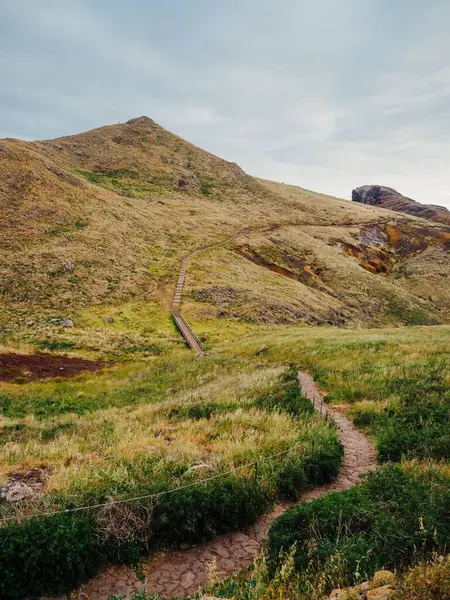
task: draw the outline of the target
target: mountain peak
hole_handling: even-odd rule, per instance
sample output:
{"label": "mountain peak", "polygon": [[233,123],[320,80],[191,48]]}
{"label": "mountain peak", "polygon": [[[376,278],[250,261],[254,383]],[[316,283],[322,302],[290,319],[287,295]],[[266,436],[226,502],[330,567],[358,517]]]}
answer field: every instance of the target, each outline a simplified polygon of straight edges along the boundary
{"label": "mountain peak", "polygon": [[154,124],[153,120],[147,116],[143,115],[129,120],[125,123],[130,124]]}

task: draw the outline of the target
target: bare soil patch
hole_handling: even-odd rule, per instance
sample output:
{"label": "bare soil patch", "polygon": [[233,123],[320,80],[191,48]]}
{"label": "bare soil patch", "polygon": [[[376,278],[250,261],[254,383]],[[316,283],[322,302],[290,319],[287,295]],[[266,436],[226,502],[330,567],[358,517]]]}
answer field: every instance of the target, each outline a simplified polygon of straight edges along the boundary
{"label": "bare soil patch", "polygon": [[0,381],[4,381],[22,383],[43,379],[57,377],[70,377],[85,371],[95,371],[109,365],[109,363],[93,361],[85,359],[45,354],[28,355],[13,353],[7,353],[5,354],[0,354]]}

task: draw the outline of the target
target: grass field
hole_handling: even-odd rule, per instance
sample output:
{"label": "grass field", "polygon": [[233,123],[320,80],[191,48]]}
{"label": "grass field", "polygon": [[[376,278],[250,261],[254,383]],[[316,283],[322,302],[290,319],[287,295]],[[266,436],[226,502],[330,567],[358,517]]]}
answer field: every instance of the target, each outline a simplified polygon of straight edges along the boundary
{"label": "grass field", "polygon": [[[43,142],[2,141],[2,200],[0,208],[0,352],[61,354],[106,362],[104,370],[72,377],[30,382],[23,375],[0,384],[0,483],[37,478],[42,488],[33,497],[14,504],[0,502],[0,518],[15,518],[0,528],[1,593],[14,599],[69,588],[94,573],[105,560],[137,562],[142,551],[207,538],[222,530],[243,527],[269,508],[278,496],[294,497],[305,487],[335,477],[342,456],[335,429],[315,416],[298,391],[294,371],[298,367],[312,374],[331,405],[338,406],[376,442],[381,470],[358,488],[303,508],[275,525],[268,564],[232,593],[249,600],[261,581],[267,582],[260,598],[314,598],[334,584],[355,581],[381,566],[374,557],[399,568],[448,548],[440,541],[447,535],[450,383],[450,300],[448,292],[450,230],[442,225],[247,176],[236,164],[224,161],[169,133],[146,117],[72,136]],[[171,319],[170,306],[181,259],[193,251],[233,236],[225,245],[198,253],[189,263],[181,310],[211,353],[198,362],[185,347]],[[337,518],[348,504],[357,515],[375,511],[379,519],[365,522],[363,540],[348,526],[348,535],[336,543]],[[153,505],[137,506],[113,516],[111,501],[176,489],[182,491]],[[106,503],[104,513],[84,512],[49,518],[28,518],[40,512]],[[312,530],[320,532],[320,553],[313,556],[311,572],[305,573],[306,542],[318,546]],[[400,557],[398,542],[382,535],[395,523],[407,553]],[[279,550],[288,551],[288,561],[269,586],[265,577],[277,570]],[[416,490],[404,520],[398,511],[410,487]],[[380,503],[368,501],[369,491],[382,498],[387,487],[392,495]],[[300,530],[303,536],[295,555],[287,548]],[[126,526],[104,532],[107,518]],[[205,486],[196,484],[207,475],[222,475]],[[295,454],[272,455],[300,443]],[[262,458],[260,469],[244,466]]]}
{"label": "grass field", "polygon": [[[270,532],[268,562],[258,563],[249,579],[227,582],[213,592],[228,598],[321,598],[332,589],[367,580],[376,570],[385,567],[402,570],[436,555],[448,553],[450,534],[450,440],[449,435],[450,385],[450,329],[445,326],[368,330],[339,330],[331,328],[284,328],[272,333],[245,331],[238,345],[222,341],[221,352],[243,357],[252,356],[263,343],[269,346],[264,358],[268,365],[289,358],[314,375],[321,386],[328,403],[345,411],[377,444],[379,461],[385,464],[378,473],[370,474],[361,485],[346,492],[329,495],[312,503],[290,509],[274,523]],[[450,592],[444,569],[438,560],[434,567],[419,567],[398,584],[398,598],[446,598]],[[429,580],[428,593],[424,584],[425,572]],[[220,332],[212,332],[219,344]]]}
{"label": "grass field", "polygon": [[[2,517],[91,504],[163,490],[252,462],[258,457],[268,457],[259,469],[257,485],[254,489],[253,468],[244,468],[233,485],[243,485],[254,498],[253,510],[235,518],[228,526],[238,526],[269,506],[275,494],[294,496],[311,481],[322,481],[334,475],[340,461],[335,432],[296,397],[295,371],[285,366],[292,362],[314,375],[331,405],[341,405],[359,426],[363,426],[377,444],[380,462],[388,462],[383,479],[367,484],[378,490],[413,486],[423,491],[417,501],[425,513],[418,516],[413,502],[410,519],[419,527],[420,517],[433,519],[432,489],[449,490],[448,477],[444,475],[449,456],[448,435],[450,330],[447,326],[362,330],[276,326],[259,327],[224,320],[224,327],[213,330],[209,321],[204,324],[215,343],[215,351],[198,362],[187,350],[168,351],[138,362],[123,362],[100,373],[83,375],[67,380],[52,380],[20,385],[3,383],[0,398],[1,415],[0,438],[2,449],[0,468],[5,481],[12,474],[37,469],[43,473],[45,495],[14,506],[1,504]],[[211,507],[204,506],[205,513],[192,516],[194,524],[175,537],[169,536],[157,543],[173,543],[192,536],[208,537],[217,529],[213,522],[199,526],[198,518],[204,519]],[[366,562],[350,542],[351,556],[339,570],[340,581],[353,582],[354,559],[361,567],[362,575],[381,565],[377,562]],[[364,491],[347,493],[353,513],[364,509]],[[308,512],[319,527],[322,504],[328,515],[327,498],[308,506]],[[137,555],[115,541],[116,550],[108,555],[121,561]],[[269,456],[300,442],[295,458],[289,454],[277,460]],[[405,564],[427,555],[442,544],[430,544],[422,554],[409,553]],[[328,561],[343,549],[339,547],[321,559]],[[416,530],[412,525],[404,531],[413,541]],[[345,503],[345,492],[335,501],[339,515],[341,499]],[[382,506],[365,508],[384,515]],[[255,355],[264,343],[269,347],[266,353]],[[389,502],[403,502],[401,492]],[[392,461],[401,462],[397,471],[391,467]],[[328,586],[333,582],[332,574],[324,579]],[[425,482],[422,487],[412,481],[417,478]],[[135,548],[143,547],[137,534]],[[283,546],[273,545],[275,556]],[[323,527],[334,531],[333,521]],[[188,470],[194,465],[204,465],[198,470]],[[391,563],[402,566],[394,555]],[[228,341],[231,334],[240,341]],[[322,573],[329,568],[320,563]]]}
{"label": "grass field", "polygon": [[[305,454],[310,452],[308,440],[332,435],[320,419],[310,415],[297,423],[283,405],[266,411],[258,398],[276,388],[285,368],[253,364],[244,365],[234,359],[210,358],[195,363],[190,357],[182,356],[116,368],[95,376],[81,376],[75,380],[36,383],[23,386],[5,385],[1,397],[1,409],[4,417],[1,429],[2,454],[0,468],[3,474],[38,467],[48,471],[45,489],[59,497],[62,493],[75,504],[120,493],[131,493],[150,478],[155,486],[155,473],[161,471],[167,481],[172,470],[184,472],[192,465],[205,462],[211,467],[220,471],[249,462],[257,456],[281,450],[300,440],[305,440]],[[164,464],[168,471],[166,478]]]}
{"label": "grass field", "polygon": [[[220,250],[199,254],[189,271],[186,305],[193,317],[229,317],[249,323],[387,326],[446,323],[450,318],[450,305],[444,282],[450,271],[449,255],[450,231],[444,226],[388,211],[335,198],[297,187],[251,178],[237,166],[212,155],[175,136],[146,117],[55,140],[31,143],[4,139],[1,165],[3,186],[0,213],[0,343],[46,344],[56,338],[73,343],[78,351],[118,356],[122,336],[129,347],[141,348],[158,345],[171,339],[169,312],[172,291],[182,257],[196,249],[216,243],[241,230],[248,231]],[[67,317],[75,324],[70,333],[58,324]],[[106,327],[104,320],[110,316],[117,322]]]}
{"label": "grass field", "polygon": [[[313,483],[322,483],[337,475],[342,451],[333,426],[324,422],[299,394],[296,367],[276,366],[212,356],[197,362],[186,352],[146,363],[126,365],[94,376],[86,375],[71,380],[4,386],[1,398],[2,420],[0,430],[2,480],[39,474],[43,488],[38,496],[14,504],[0,503],[1,519],[13,519],[0,528],[0,537],[6,545],[0,559],[6,578],[0,585],[3,595],[17,599],[30,591],[57,592],[94,572],[97,565],[108,558],[121,561],[136,561],[141,550],[205,539],[216,533],[248,524],[270,507],[276,497],[293,497]],[[164,492],[179,487],[181,492],[158,499],[124,505],[126,526],[112,526],[114,518],[108,514],[108,535],[102,538],[105,511],[111,501]],[[67,565],[64,548],[54,536],[67,527],[83,540],[75,554],[76,564]],[[39,517],[39,513],[94,505],[105,502],[106,509],[49,517]],[[36,575],[21,583],[13,558],[18,552]],[[49,555],[54,563],[62,562],[60,575],[48,583]],[[49,547],[44,557],[35,548],[45,539]],[[211,483],[197,486],[192,484],[212,476]],[[256,478],[254,461],[259,461]],[[143,509],[149,519],[143,521]],[[79,531],[84,525],[89,533]]]}
{"label": "grass field", "polygon": [[269,345],[266,361],[294,360],[303,368],[311,372],[326,394],[326,401],[332,404],[344,404],[357,425],[367,431],[377,442],[380,461],[392,460],[397,461],[403,458],[448,459],[450,452],[450,429],[448,425],[450,402],[450,327],[443,326],[366,330],[339,330],[331,328],[309,329],[287,328],[274,334],[249,334],[229,351],[235,356],[249,356],[263,344]]}

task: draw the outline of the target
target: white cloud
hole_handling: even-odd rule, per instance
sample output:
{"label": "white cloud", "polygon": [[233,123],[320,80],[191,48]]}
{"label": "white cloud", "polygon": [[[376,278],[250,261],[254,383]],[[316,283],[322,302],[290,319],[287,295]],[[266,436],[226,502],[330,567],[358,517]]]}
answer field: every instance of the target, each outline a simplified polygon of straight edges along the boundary
{"label": "white cloud", "polygon": [[209,0],[166,0],[162,2],[103,0],[3,0],[0,27],[0,130],[28,138],[45,138],[71,133],[145,114],[196,144],[236,162],[254,174],[349,198],[352,187],[366,183],[386,184],[416,199],[450,205],[450,184],[447,166],[450,156],[450,140],[448,98],[450,91],[450,40],[446,32],[450,8],[446,0],[434,0],[431,7],[417,0],[393,3],[388,0],[318,0],[312,4],[309,0],[230,0],[226,3]]}

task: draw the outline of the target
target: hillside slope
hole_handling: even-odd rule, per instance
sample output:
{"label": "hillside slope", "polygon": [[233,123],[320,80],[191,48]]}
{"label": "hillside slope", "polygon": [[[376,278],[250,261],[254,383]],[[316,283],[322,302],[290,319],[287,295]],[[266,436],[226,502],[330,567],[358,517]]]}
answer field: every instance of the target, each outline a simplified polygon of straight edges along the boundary
{"label": "hillside slope", "polygon": [[[125,345],[135,351],[178,340],[170,320],[170,300],[180,261],[187,252],[221,240],[247,227],[253,228],[222,248],[199,254],[188,274],[188,295],[183,309],[192,320],[208,322],[217,318],[249,323],[289,323],[354,325],[427,324],[450,321],[450,300],[443,287],[450,272],[450,227],[314,193],[300,188],[259,180],[246,175],[237,165],[215,157],[163,129],[146,117],[50,141],[28,142],[8,139],[0,141],[0,303],[0,331],[5,341],[18,340],[40,343],[51,338],[71,339],[79,348],[101,352]],[[64,319],[70,319],[75,327],[63,329]]]}

